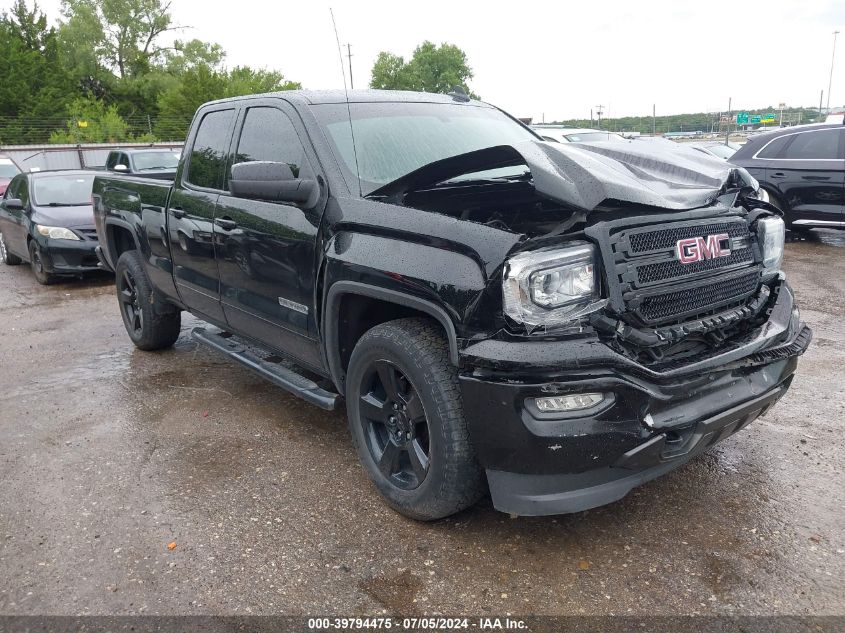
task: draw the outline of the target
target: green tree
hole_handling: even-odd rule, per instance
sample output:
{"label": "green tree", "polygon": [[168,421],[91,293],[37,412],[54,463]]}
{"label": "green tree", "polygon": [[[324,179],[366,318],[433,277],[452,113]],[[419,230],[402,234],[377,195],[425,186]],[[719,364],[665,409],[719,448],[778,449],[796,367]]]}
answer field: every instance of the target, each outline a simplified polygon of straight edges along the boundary
{"label": "green tree", "polygon": [[104,142],[119,142],[129,140],[130,137],[127,124],[119,114],[116,105],[107,106],[100,100],[90,97],[80,97],[73,101],[68,108],[70,118],[66,121],[64,129],[56,130],[50,134],[50,143],[81,143]]}
{"label": "green tree", "polygon": [[62,9],[63,19],[61,26],[67,36],[63,39],[78,60],[91,61],[89,50],[93,50],[99,64],[104,64],[121,78],[135,77],[148,71],[164,54],[170,48],[161,44],[159,39],[162,34],[181,28],[173,24],[169,11],[170,3],[164,3],[160,0],[64,0]]}
{"label": "green tree", "polygon": [[208,101],[229,97],[302,88],[299,83],[285,80],[282,74],[276,71],[256,70],[246,67],[236,67],[230,71],[215,69],[206,64],[199,64],[181,73],[179,82],[162,93],[158,101],[159,114],[155,128],[155,133],[159,138],[171,140],[184,139],[194,113],[201,104]]}
{"label": "green tree", "polygon": [[16,0],[10,13],[0,14],[0,127],[3,143],[31,143],[44,142],[51,126],[58,124],[66,114],[64,107],[67,95],[73,91],[73,84],[69,73],[63,62],[55,29],[48,27],[46,17],[39,9],[36,3],[30,11],[24,0]]}
{"label": "green tree", "polygon": [[166,71],[174,75],[179,75],[202,64],[212,68],[220,68],[226,56],[221,46],[217,44],[205,42],[198,39],[193,39],[188,41],[175,40],[172,50],[164,52],[165,61],[164,66]]}
{"label": "green tree", "polygon": [[380,52],[372,70],[371,87],[379,89],[410,90],[438,93],[448,93],[456,86],[461,86],[470,96],[476,96],[469,90],[468,82],[473,76],[466,54],[458,47],[452,44],[444,43],[438,46],[429,41],[425,41],[415,49],[409,62],[405,62],[403,57],[387,52]]}

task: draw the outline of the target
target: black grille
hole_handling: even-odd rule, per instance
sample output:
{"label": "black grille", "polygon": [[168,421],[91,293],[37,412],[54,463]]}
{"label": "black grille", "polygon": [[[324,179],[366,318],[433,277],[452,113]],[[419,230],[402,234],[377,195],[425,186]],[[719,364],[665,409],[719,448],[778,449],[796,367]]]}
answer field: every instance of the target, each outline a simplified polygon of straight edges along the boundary
{"label": "black grille", "polygon": [[643,298],[636,312],[645,321],[651,323],[681,318],[741,301],[745,299],[758,288],[760,282],[758,270],[741,275],[703,283],[694,287],[658,295],[651,295]]}
{"label": "black grille", "polygon": [[678,240],[721,233],[726,233],[732,238],[747,238],[749,234],[748,225],[744,221],[722,222],[707,224],[692,224],[654,230],[630,233],[629,238],[631,252],[635,254],[641,254],[660,250],[673,249]]}
{"label": "black grille", "polygon": [[715,270],[753,263],[753,254],[750,248],[743,248],[732,251],[728,256],[703,260],[687,264],[682,263],[676,259],[672,259],[654,263],[637,266],[637,279],[640,284],[647,284],[675,279]]}
{"label": "black grille", "polygon": [[98,240],[96,228],[86,228],[82,229],[77,229],[77,232],[83,235],[86,239],[93,240]]}

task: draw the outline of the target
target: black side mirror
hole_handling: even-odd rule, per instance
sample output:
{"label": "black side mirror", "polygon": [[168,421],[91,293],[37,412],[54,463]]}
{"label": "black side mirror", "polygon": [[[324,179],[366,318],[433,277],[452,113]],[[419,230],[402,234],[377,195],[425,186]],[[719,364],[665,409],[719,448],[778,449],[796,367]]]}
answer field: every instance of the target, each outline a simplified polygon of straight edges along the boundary
{"label": "black side mirror", "polygon": [[295,178],[290,166],[286,163],[266,161],[250,161],[236,164],[232,166],[229,188],[232,195],[239,198],[284,202],[308,202],[316,190],[316,181],[309,179]]}
{"label": "black side mirror", "polygon": [[8,198],[3,201],[5,207],[10,210],[23,210],[23,203],[21,199],[17,198]]}

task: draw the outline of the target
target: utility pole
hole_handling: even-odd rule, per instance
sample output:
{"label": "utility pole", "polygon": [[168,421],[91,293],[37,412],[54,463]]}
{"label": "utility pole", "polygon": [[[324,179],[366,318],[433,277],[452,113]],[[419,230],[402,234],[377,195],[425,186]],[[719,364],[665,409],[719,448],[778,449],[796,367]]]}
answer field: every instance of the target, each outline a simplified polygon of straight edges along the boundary
{"label": "utility pole", "polygon": [[822,115],[822,107],[824,91],[822,89],[820,92],[819,117],[820,121],[821,121]]}
{"label": "utility pole", "polygon": [[349,69],[350,81],[350,89],[354,89],[354,84],[352,75],[352,71],[351,56],[352,58],[351,49],[351,44],[347,43],[347,53]]}
{"label": "utility pole", "polygon": [[591,107],[590,118],[590,126],[592,129],[593,124],[594,116],[593,110]]}
{"label": "utility pole", "polygon": [[726,125],[725,145],[729,145],[729,140],[731,121],[731,115],[732,99],[733,98],[729,97],[728,118],[727,127]]}
{"label": "utility pole", "polygon": [[835,30],[833,33],[834,38],[831,65],[829,84],[827,100],[827,112],[830,113],[830,97],[832,85],[832,80],[834,68],[835,55],[836,47],[836,42],[839,31]]}
{"label": "utility pole", "polygon": [[653,136],[656,136],[656,104],[653,104]]}
{"label": "utility pole", "polygon": [[600,105],[597,105],[596,108],[598,120],[598,129],[601,129],[601,119],[603,111],[604,106]]}

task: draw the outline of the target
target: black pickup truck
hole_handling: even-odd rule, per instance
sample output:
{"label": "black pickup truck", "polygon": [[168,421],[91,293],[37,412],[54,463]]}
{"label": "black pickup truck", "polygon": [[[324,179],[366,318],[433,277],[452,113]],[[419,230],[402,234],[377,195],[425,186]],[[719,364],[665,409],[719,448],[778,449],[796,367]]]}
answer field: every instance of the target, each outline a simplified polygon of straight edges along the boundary
{"label": "black pickup truck", "polygon": [[180,335],[180,313],[185,309],[211,325],[193,330],[192,336],[317,406],[333,410],[345,402],[353,443],[369,476],[390,505],[413,519],[436,519],[467,508],[489,489],[496,509],[521,515],[576,512],[619,499],[638,485],[673,469],[762,416],[789,389],[800,356],[812,340],[781,269],[785,226],[776,209],[757,197],[757,182],[745,171],[699,153],[666,151],[639,143],[549,144],[504,111],[464,96],[370,91],[277,93],[210,102],[197,111],[174,183],[115,175],[96,176],[93,195],[102,262],[116,272],[117,296],[129,337],[143,351],[169,347]]}

